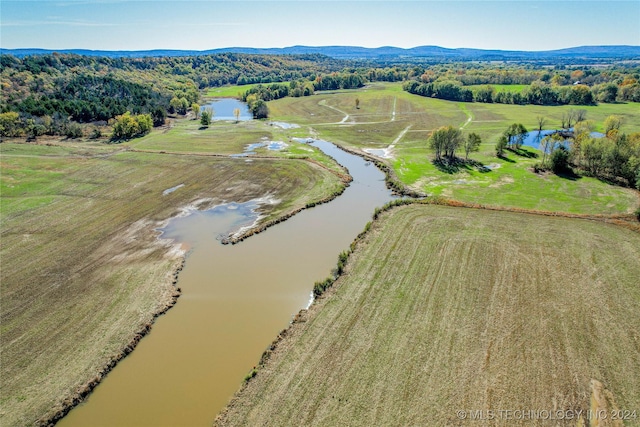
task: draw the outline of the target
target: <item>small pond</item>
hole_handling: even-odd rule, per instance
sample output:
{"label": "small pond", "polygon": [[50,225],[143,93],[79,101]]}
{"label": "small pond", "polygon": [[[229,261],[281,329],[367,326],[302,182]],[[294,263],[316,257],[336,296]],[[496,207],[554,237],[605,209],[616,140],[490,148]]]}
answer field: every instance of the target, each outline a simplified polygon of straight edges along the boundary
{"label": "small pond", "polygon": [[300,126],[298,124],[282,122],[274,121],[273,121],[269,123],[273,126],[275,126],[284,129],[293,129],[300,128]]}
{"label": "small pond", "polygon": [[238,120],[243,121],[252,120],[253,116],[249,110],[247,104],[238,100],[231,98],[220,98],[214,100],[208,104],[201,107],[201,110],[208,108],[212,108],[215,113],[213,119],[215,121],[235,121],[234,111],[236,108],[240,110],[240,115]]}
{"label": "small pond", "polygon": [[255,143],[249,144],[245,146],[243,153],[231,154],[230,157],[245,157],[249,155],[253,155],[257,154],[255,150],[259,148],[264,147],[271,151],[279,151],[289,146],[288,144],[282,141],[272,141],[264,140],[266,141]]}
{"label": "small pond", "polygon": [[[540,150],[540,144],[542,140],[545,136],[550,135],[559,131],[555,130],[545,130],[539,131],[535,130],[527,133],[526,137],[523,143],[523,146],[528,146]],[[604,137],[604,134],[597,132],[592,132],[591,136],[595,138],[600,138]],[[566,140],[563,144],[568,148],[568,143]],[[573,130],[569,129],[571,131]]]}

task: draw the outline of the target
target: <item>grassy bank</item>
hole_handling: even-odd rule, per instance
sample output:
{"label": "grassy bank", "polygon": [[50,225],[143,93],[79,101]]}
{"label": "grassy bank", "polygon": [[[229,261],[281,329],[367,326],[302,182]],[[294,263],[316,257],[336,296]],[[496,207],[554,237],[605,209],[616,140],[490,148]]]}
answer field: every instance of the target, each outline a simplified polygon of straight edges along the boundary
{"label": "grassy bank", "polygon": [[[623,228],[594,221],[438,206],[411,205],[382,214],[348,260],[345,275],[306,313],[301,314],[263,366],[217,421],[218,425],[449,425],[485,424],[459,418],[458,411],[512,409],[592,410],[592,379],[602,383],[611,396],[603,407],[635,410],[640,403],[640,386],[634,373],[640,371],[638,340],[640,292],[636,284],[640,273],[640,236]],[[497,419],[496,425],[530,425],[531,420]],[[637,418],[627,425],[639,425]]]}
{"label": "grassy bank", "polygon": [[[337,175],[312,162],[303,160],[237,159],[195,155],[130,152],[128,145],[110,146],[88,143],[67,143],[57,146],[3,143],[0,147],[2,172],[1,191],[1,295],[2,387],[0,425],[30,425],[60,409],[64,399],[78,392],[82,385],[99,378],[104,367],[120,355],[126,345],[133,342],[152,320],[154,314],[171,304],[176,293],[174,271],[183,262],[181,253],[157,242],[155,228],[162,221],[178,213],[180,208],[197,200],[209,198],[208,205],[224,200],[244,201],[269,194],[282,202],[264,209],[265,221],[272,220],[338,191],[343,185]],[[163,191],[182,184],[176,191],[163,196]]]}

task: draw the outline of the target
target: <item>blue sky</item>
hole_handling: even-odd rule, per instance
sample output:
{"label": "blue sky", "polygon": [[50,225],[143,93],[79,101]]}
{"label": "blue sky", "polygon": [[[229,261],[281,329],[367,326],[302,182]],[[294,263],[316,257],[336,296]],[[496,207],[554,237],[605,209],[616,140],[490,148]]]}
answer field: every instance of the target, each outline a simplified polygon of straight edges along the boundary
{"label": "blue sky", "polygon": [[640,44],[640,0],[612,1],[484,1],[435,1],[425,0],[403,1],[267,1],[205,1],[179,0],[167,1],[145,0],[130,1],[122,0],[2,0],[0,4],[0,46],[4,48],[33,48],[64,49],[76,48],[109,50],[186,49],[202,50],[233,46],[264,47],[347,45],[372,47],[385,46],[411,47],[423,45],[437,45],[450,48],[463,47],[491,49],[543,50],[585,45]]}

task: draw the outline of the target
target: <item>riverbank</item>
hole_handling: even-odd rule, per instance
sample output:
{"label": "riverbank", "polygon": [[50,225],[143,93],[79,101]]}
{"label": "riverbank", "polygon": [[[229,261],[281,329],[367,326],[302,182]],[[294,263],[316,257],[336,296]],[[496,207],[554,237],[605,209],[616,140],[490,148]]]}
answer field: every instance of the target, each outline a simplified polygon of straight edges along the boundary
{"label": "riverbank", "polygon": [[152,334],[103,382],[86,403],[73,411],[61,421],[61,427],[130,425],[143,426],[170,425],[205,425],[223,408],[256,358],[299,309],[307,305],[313,281],[325,276],[335,262],[335,253],[345,250],[369,219],[372,211],[392,199],[391,192],[386,188],[383,173],[359,157],[351,155],[324,141],[313,141],[313,145],[349,170],[354,180],[343,194],[330,203],[325,203],[306,210],[264,233],[259,234],[237,246],[224,246],[210,237],[221,237],[232,230],[255,223],[257,203],[230,203],[172,220],[163,230],[163,237],[183,242],[189,247],[189,257],[179,281],[183,294],[181,301],[168,315],[159,319]]}
{"label": "riverbank", "polygon": [[262,211],[266,219],[275,218],[332,194],[344,185],[335,174],[304,160],[255,159],[249,163],[241,159],[131,152],[120,146],[71,142],[63,145],[2,144],[2,272],[2,382],[3,396],[0,423],[10,426],[44,424],[57,418],[95,386],[98,380],[147,333],[156,316],[170,308],[177,297],[175,271],[183,263],[183,253],[157,242],[156,224],[179,213],[178,207],[206,197],[218,203],[228,199],[243,201],[270,194],[282,202]]}
{"label": "riverbank", "polygon": [[[456,410],[511,408],[591,409],[592,383],[601,382],[612,396],[613,407],[632,408],[640,401],[638,383],[627,374],[640,369],[633,355],[640,319],[634,308],[640,300],[635,281],[640,273],[640,235],[597,218],[589,220],[493,210],[419,204],[396,208],[381,214],[355,246],[342,275],[307,311],[303,310],[267,351],[225,410],[218,417],[214,425],[380,425],[441,424],[456,422]],[[409,238],[418,235],[429,235],[429,239]],[[589,361],[601,360],[596,367]]]}

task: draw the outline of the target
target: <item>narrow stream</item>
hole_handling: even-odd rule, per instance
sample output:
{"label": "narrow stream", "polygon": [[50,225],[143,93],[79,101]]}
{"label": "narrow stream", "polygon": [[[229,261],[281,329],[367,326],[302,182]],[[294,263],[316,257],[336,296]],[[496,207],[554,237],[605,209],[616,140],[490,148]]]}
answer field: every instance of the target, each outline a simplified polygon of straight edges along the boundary
{"label": "narrow stream", "polygon": [[348,168],[354,180],[342,195],[330,202],[307,210],[236,245],[221,245],[216,237],[253,222],[255,202],[225,205],[172,220],[163,235],[186,243],[191,249],[178,283],[183,292],[176,306],[157,319],[152,331],[97,387],[86,402],[72,410],[58,425],[63,426],[208,426],[238,388],[244,377],[258,361],[263,351],[299,310],[308,304],[314,281],[325,279],[336,264],[339,252],[345,250],[370,219],[374,209],[393,198],[385,186],[383,173],[360,157],[346,153],[325,140],[311,143]]}

